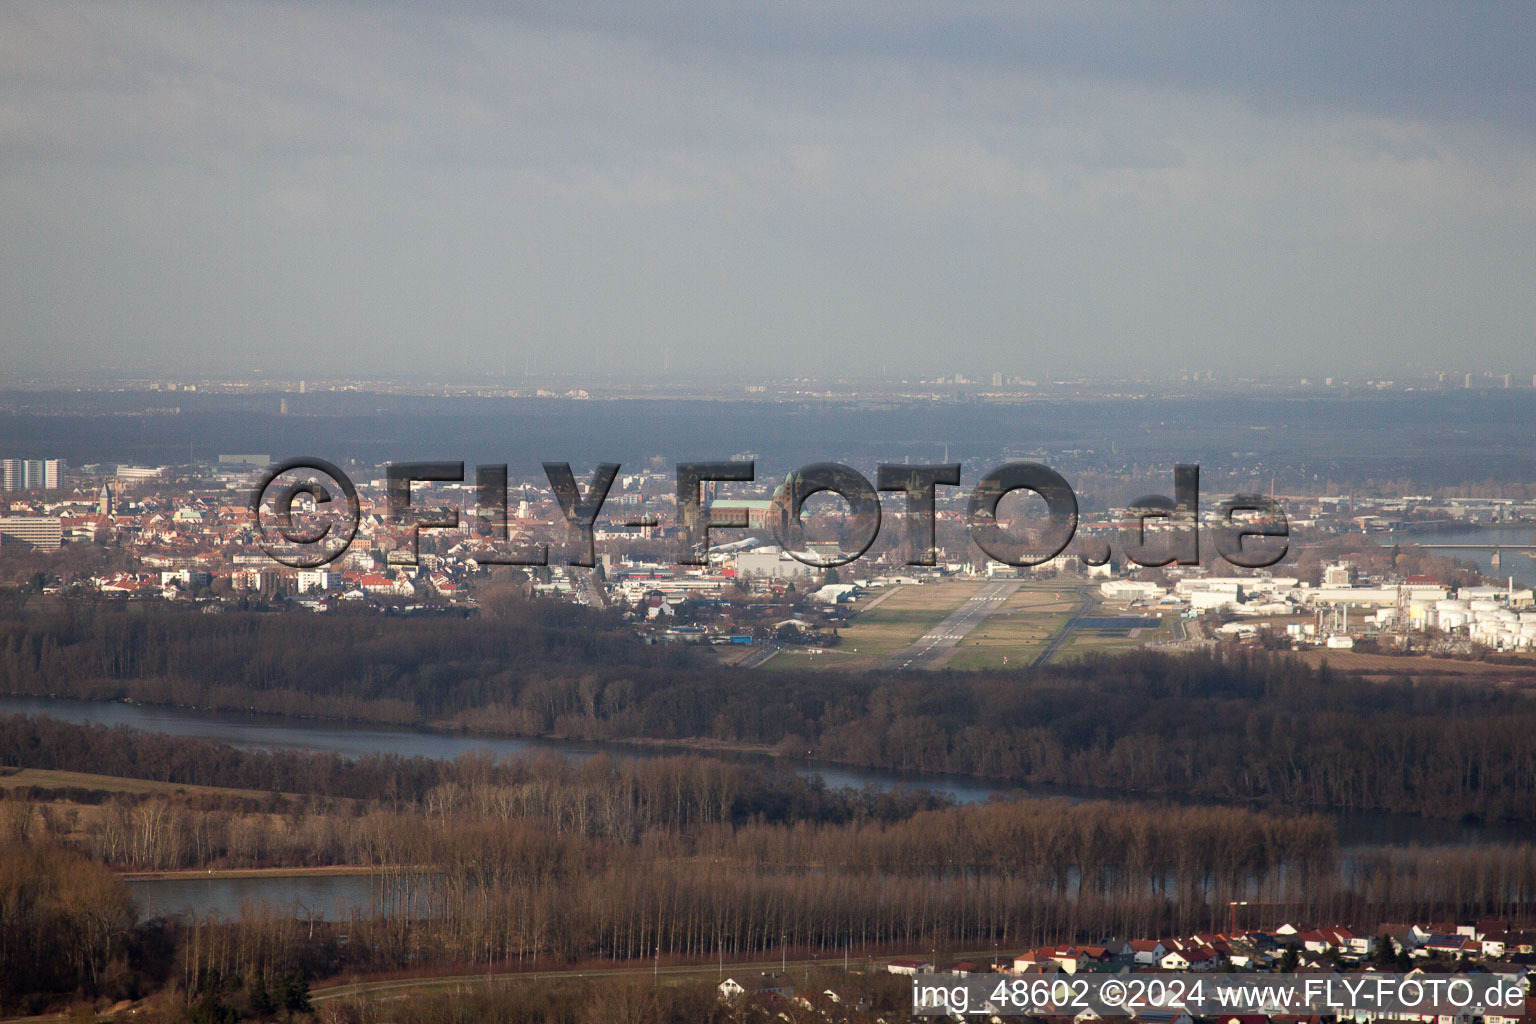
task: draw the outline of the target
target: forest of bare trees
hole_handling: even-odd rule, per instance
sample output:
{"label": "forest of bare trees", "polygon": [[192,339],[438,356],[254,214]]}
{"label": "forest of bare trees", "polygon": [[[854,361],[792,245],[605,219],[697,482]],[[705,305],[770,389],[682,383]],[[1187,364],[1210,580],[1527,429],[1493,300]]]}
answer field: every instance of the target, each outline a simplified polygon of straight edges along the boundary
{"label": "forest of bare trees", "polygon": [[80,990],[90,993],[120,989],[123,984],[124,963],[136,914],[127,886],[103,865],[73,851],[48,844],[14,840],[19,827],[15,814],[6,815],[10,841],[0,836],[0,995],[0,1009],[32,1009],[46,1004],[46,996]]}
{"label": "forest of bare trees", "polygon": [[[685,651],[642,646],[603,613],[524,601],[499,618],[407,620],[238,613],[207,616],[174,610],[132,612],[83,603],[69,611],[0,622],[0,693],[132,699],[196,706],[253,709],[505,734],[603,741],[706,741],[796,753],[878,768],[959,773],[1001,780],[1255,802],[1264,806],[1405,812],[1451,818],[1536,822],[1536,682],[1424,679],[1364,680],[1260,650],[1176,656],[1143,653],[1012,672],[939,673],[922,679],[868,674],[728,671]],[[146,736],[116,753],[120,765],[90,770],[188,781],[208,767],[173,763],[165,744]],[[298,767],[268,762],[265,777],[219,784],[309,791],[339,770],[309,758],[310,783],[292,778]],[[380,793],[379,785],[413,787],[430,774],[408,764],[374,761],[370,770],[383,773],[356,792]],[[0,744],[0,763],[19,763],[10,741]]]}
{"label": "forest of bare trees", "polygon": [[[17,792],[4,801],[8,867],[0,901],[7,909],[57,871],[61,906],[106,907],[122,951],[116,985],[149,984],[134,947],[146,923],[124,932],[121,894],[102,869],[349,864],[375,869],[374,907],[341,922],[311,922],[252,908],[235,922],[201,919],[158,925],[154,935],[174,948],[155,984],[190,999],[240,980],[436,968],[496,970],[595,962],[621,964],[658,956],[672,962],[759,957],[783,950],[823,957],[909,949],[1005,950],[1046,941],[1183,934],[1222,927],[1232,899],[1263,901],[1287,920],[1355,923],[1488,916],[1522,919],[1536,913],[1536,848],[1526,846],[1339,851],[1331,820],[1222,807],[1174,807],[1030,799],[961,806],[871,804],[869,795],[795,793],[789,780],[755,785],[786,790],[778,815],[742,814],[735,802],[754,788],[750,768],[695,756],[636,760],[469,756],[440,766],[437,780],[412,797],[385,801],[326,796],[118,795],[91,801]],[[95,931],[92,941],[103,964],[115,955]]]}
{"label": "forest of bare trees", "polygon": [[[138,792],[13,787],[0,802],[0,925],[20,939],[0,948],[0,1001],[11,1010],[158,993],[196,1021],[303,1004],[307,981],[357,973],[727,961],[785,953],[834,958],[918,949],[982,952],[1056,941],[1176,934],[1221,927],[1233,899],[1269,905],[1278,919],[1372,927],[1378,921],[1536,915],[1536,846],[1340,849],[1327,809],[1376,809],[1521,822],[1536,821],[1536,710],[1523,683],[1357,680],[1263,653],[1172,658],[1142,654],[1039,670],[894,679],[870,675],[721,672],[687,655],[627,643],[602,614],[537,611],[496,622],[127,612],[82,604],[73,614],[0,623],[0,692],[220,703],[220,686],[265,709],[598,740],[695,740],[813,753],[844,762],[1141,794],[1140,802],[1021,799],[958,807],[931,792],[830,790],[775,758],[466,756],[456,760],[279,752],[23,716],[0,716],[0,768],[62,769],[157,783]],[[116,871],[335,866],[370,870],[374,906],[340,921],[301,920],[272,908],[249,908],[236,919],[138,920]],[[37,956],[65,957],[70,970],[37,971]],[[1225,802],[1231,805],[1155,804],[1147,796]]]}

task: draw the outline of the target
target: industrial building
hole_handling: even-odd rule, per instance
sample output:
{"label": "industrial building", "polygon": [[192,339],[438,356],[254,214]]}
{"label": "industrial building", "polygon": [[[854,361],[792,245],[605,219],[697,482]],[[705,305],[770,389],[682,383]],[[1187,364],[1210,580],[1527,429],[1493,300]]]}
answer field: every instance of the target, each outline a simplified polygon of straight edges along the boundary
{"label": "industrial building", "polygon": [[738,574],[766,579],[789,579],[814,576],[823,571],[800,561],[776,546],[768,546],[753,550],[740,552],[735,557],[735,563]]}

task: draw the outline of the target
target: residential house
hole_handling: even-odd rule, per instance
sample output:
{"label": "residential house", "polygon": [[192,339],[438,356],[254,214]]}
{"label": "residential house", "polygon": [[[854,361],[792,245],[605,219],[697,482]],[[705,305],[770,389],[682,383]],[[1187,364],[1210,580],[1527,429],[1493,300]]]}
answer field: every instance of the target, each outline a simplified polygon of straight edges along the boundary
{"label": "residential house", "polygon": [[787,975],[776,972],[764,972],[756,979],[750,980],[744,984],[732,978],[727,978],[717,986],[722,998],[733,999],[743,995],[768,996],[788,999],[794,995],[794,989]]}
{"label": "residential house", "polygon": [[1486,1011],[1483,1017],[1483,1024],[1531,1024],[1530,1002],[1529,999],[1520,1011]]}
{"label": "residential house", "polygon": [[1331,937],[1320,930],[1306,930],[1298,933],[1297,937],[1300,941],[1301,949],[1307,952],[1315,954],[1325,953],[1334,949],[1335,945]]}
{"label": "residential house", "polygon": [[1187,1011],[1177,1008],[1155,1008],[1141,1010],[1133,1020],[1145,1024],[1193,1024],[1193,1019]]}
{"label": "residential house", "polygon": [[1418,948],[1428,936],[1419,932],[1415,926],[1398,924],[1381,924],[1377,930],[1377,937],[1379,942],[1389,943],[1393,952],[1397,954],[1407,954]]}
{"label": "residential house", "polygon": [[1480,954],[1482,948],[1481,943],[1474,939],[1457,934],[1436,934],[1431,936],[1421,947],[1412,954],[1417,957],[1432,956],[1450,957],[1457,959]]}
{"label": "residential house", "polygon": [[1211,946],[1194,946],[1182,951],[1179,955],[1183,956],[1189,969],[1196,971],[1212,971],[1218,969],[1222,962],[1222,958]]}
{"label": "residential house", "polygon": [[1176,971],[1183,971],[1189,969],[1190,961],[1181,951],[1173,950],[1164,954],[1157,962],[1158,966],[1165,970]]}

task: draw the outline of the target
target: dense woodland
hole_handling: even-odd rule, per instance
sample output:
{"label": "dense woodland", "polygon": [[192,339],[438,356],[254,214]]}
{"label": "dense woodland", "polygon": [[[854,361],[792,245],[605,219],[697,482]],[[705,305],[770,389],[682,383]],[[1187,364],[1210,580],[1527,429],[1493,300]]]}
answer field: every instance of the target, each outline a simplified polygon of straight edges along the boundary
{"label": "dense woodland", "polygon": [[[1222,807],[1173,807],[1034,799],[948,807],[927,796],[830,793],[787,775],[765,777],[750,766],[697,757],[568,760],[546,754],[501,759],[475,755],[418,769],[414,784],[388,799],[341,796],[342,784],[310,794],[211,793],[105,794],[16,790],[0,803],[0,931],[13,938],[0,954],[0,981],[10,1009],[36,1009],[73,992],[109,999],[157,992],[174,1002],[249,1008],[254,994],[301,979],[404,970],[499,970],[586,963],[679,963],[775,956],[862,956],[917,949],[982,952],[1057,940],[1182,934],[1224,926],[1230,899],[1264,900],[1277,920],[1357,923],[1490,916],[1524,919],[1536,912],[1536,847],[1520,846],[1339,852],[1331,820]],[[360,864],[377,869],[374,910],[330,925],[252,909],[239,919],[131,923],[124,887],[103,869],[232,867]],[[3,734],[7,743],[26,733],[82,751],[138,746],[133,732],[10,719]],[[57,978],[31,973],[40,942],[78,943],[82,968]],[[217,763],[218,745],[179,739],[185,763]],[[231,770],[257,755],[229,751]]]}
{"label": "dense woodland", "polygon": [[[1333,822],[1308,810],[1374,808],[1455,817],[1536,821],[1536,706],[1521,683],[1356,680],[1261,652],[1177,658],[1137,655],[1026,672],[927,675],[923,678],[722,671],[694,652],[643,646],[610,616],[553,605],[512,603],[470,620],[190,612],[65,603],[0,619],[0,692],[160,701],[585,739],[709,740],[777,751],[786,758],[466,756],[452,762],[245,750],[214,742],[0,715],[0,766],[61,769],[167,783],[151,794],[12,787],[0,807],[0,1010],[155,995],[172,1019],[221,1021],[302,1011],[309,981],[361,973],[508,969],[795,956],[871,956],[915,949],[982,952],[1056,940],[1181,934],[1223,926],[1234,898],[1269,904],[1276,919],[1354,923],[1536,914],[1536,846],[1339,851]],[[251,907],[239,920],[140,921],[117,870],[359,865],[376,871],[375,906],[351,920],[316,923]],[[928,792],[834,792],[787,769],[804,752],[852,763],[1231,801],[1234,807],[1022,800],[958,807]],[[564,1019],[587,1019],[613,992],[593,990],[562,1003]],[[654,994],[639,1020],[683,1012]]]}
{"label": "dense woodland", "polygon": [[[1386,810],[1438,816],[1536,821],[1536,682],[1360,680],[1260,651],[1172,657],[1147,653],[1013,672],[944,673],[918,678],[824,672],[737,672],[719,668],[695,651],[644,645],[606,614],[536,601],[508,603],[472,619],[424,619],[133,609],[82,601],[0,620],[0,693],[133,699],[194,706],[292,713],[518,735],[607,740],[709,740],[877,767],[972,774],[996,779],[1255,802],[1262,806]],[[274,778],[252,785],[303,788]]]}

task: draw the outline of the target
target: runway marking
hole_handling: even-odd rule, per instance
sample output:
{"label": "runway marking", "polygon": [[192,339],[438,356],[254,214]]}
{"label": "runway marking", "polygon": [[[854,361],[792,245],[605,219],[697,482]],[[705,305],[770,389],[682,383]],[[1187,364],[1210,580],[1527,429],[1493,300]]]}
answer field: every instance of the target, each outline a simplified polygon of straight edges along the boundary
{"label": "runway marking", "polygon": [[885,666],[888,670],[901,671],[912,668],[931,669],[938,668],[960,641],[1010,598],[1023,585],[1021,580],[1007,580],[989,583],[958,607],[936,626],[887,662]]}

